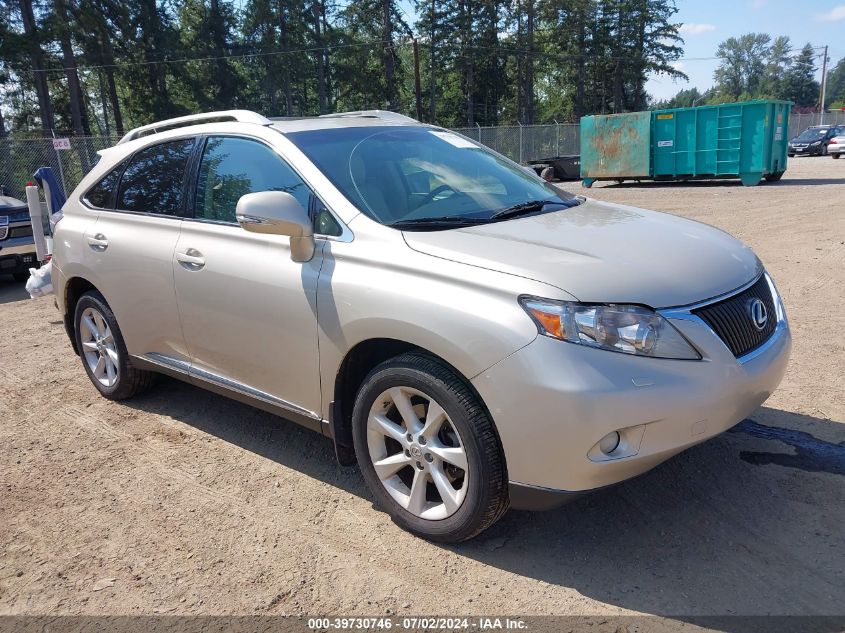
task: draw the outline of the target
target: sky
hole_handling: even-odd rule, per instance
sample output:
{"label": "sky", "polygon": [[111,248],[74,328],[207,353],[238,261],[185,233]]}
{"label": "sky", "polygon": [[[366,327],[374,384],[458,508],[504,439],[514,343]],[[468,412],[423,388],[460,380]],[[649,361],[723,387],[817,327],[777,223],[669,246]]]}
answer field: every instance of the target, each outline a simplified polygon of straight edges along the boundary
{"label": "sky", "polygon": [[[664,76],[652,77],[647,84],[647,91],[656,99],[667,99],[682,89],[696,87],[702,92],[713,85],[713,73],[719,62],[713,58],[719,43],[730,37],[750,32],[769,33],[773,38],[779,35],[789,36],[794,48],[799,50],[808,41],[814,46],[829,45],[829,66],[834,65],[845,56],[845,0],[677,0],[678,12],[672,21],[683,23],[681,34],[685,41],[683,57],[676,66],[689,76],[689,81],[674,81]],[[821,51],[819,51],[817,79],[821,80]]]}

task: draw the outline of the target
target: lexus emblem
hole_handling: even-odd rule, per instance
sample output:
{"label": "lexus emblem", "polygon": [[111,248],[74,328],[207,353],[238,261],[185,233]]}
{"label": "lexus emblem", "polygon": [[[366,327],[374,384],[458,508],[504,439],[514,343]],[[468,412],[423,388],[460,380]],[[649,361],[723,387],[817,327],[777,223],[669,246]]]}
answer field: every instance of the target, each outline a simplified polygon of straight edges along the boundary
{"label": "lexus emblem", "polygon": [[766,326],[768,319],[768,312],[765,303],[760,299],[752,299],[749,304],[749,312],[753,325],[758,331],[762,331]]}

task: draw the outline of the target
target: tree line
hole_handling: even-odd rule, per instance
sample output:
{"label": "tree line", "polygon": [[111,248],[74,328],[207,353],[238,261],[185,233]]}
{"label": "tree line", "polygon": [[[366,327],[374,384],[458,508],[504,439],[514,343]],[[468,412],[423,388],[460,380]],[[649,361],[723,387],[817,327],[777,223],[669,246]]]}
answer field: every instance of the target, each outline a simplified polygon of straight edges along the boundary
{"label": "tree line", "polygon": [[[799,49],[795,48],[787,36],[772,37],[763,33],[750,33],[729,38],[719,44],[716,54],[721,61],[714,73],[714,86],[702,92],[695,88],[681,90],[670,99],[652,104],[657,108],[685,107],[702,104],[715,104],[764,98],[788,100],[794,102],[794,110],[800,112],[817,111],[821,104],[820,85],[816,78],[822,50],[808,43]],[[838,109],[845,106],[845,57],[829,72],[824,107]]]}
{"label": "tree line", "polygon": [[577,120],[582,114],[643,110],[649,105],[644,83],[652,72],[683,79],[673,64],[682,54],[674,0],[416,0],[414,11],[407,11],[395,0],[0,0],[0,133],[40,135],[54,133],[84,135],[119,134],[130,127],[194,112],[236,108],[254,109],[269,116],[304,116],[338,111],[376,108],[393,110],[446,126],[466,126]]}

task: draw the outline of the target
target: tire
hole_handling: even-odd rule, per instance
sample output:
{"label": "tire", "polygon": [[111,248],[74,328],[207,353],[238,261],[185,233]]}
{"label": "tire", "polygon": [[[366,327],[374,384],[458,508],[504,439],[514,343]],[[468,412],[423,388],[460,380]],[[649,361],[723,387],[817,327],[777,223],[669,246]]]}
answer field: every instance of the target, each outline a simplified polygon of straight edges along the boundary
{"label": "tire", "polygon": [[[92,290],[83,294],[77,302],[74,313],[75,338],[84,369],[92,383],[104,397],[113,400],[124,400],[137,395],[149,389],[154,383],[157,375],[151,372],[140,370],[131,366],[127,350],[114,314],[100,293]],[[98,371],[101,360],[103,369]]]}
{"label": "tire", "polygon": [[25,272],[16,272],[11,274],[15,282],[23,283],[27,282],[31,274],[27,271]]}
{"label": "tire", "polygon": [[821,156],[827,156],[828,154],[828,147],[827,145],[823,145],[821,150],[820,153]]}
{"label": "tire", "polygon": [[[365,480],[380,508],[384,509],[398,526],[418,536],[435,542],[456,543],[470,539],[494,524],[508,509],[508,479],[502,450],[492,422],[484,408],[461,377],[438,360],[421,353],[408,353],[378,365],[365,379],[357,395],[353,411],[353,437],[357,459]],[[398,411],[404,404],[407,417],[413,417],[409,424]],[[379,463],[381,475],[377,474],[375,463]],[[429,413],[433,422],[425,424]],[[412,425],[413,435],[407,432]]]}
{"label": "tire", "polygon": [[795,154],[788,154],[789,159],[790,158],[794,158],[795,156]]}
{"label": "tire", "polygon": [[833,153],[831,155],[833,159],[839,159],[841,155],[841,153]]}
{"label": "tire", "polygon": [[769,182],[775,182],[780,181],[782,177],[784,172],[776,172],[774,173],[766,174],[765,176],[765,180]]}

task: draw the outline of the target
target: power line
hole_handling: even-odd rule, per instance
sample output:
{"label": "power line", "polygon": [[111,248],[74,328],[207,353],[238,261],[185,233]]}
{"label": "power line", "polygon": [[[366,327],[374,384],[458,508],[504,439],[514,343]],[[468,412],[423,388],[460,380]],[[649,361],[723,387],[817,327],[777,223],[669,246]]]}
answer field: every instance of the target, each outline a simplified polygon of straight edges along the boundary
{"label": "power line", "polygon": [[[388,43],[397,46],[410,46],[412,41],[400,39],[393,41],[379,39],[344,44],[326,45],[274,51],[231,54],[199,57],[186,57],[170,59],[133,61],[124,61],[107,64],[39,69],[28,69],[33,73],[65,73],[69,71],[91,71],[111,68],[115,69],[142,66],[151,66],[155,65],[260,58],[294,54],[336,50],[352,48],[383,46]],[[457,50],[471,50],[493,52],[501,54],[522,55],[538,58],[566,61],[601,59],[612,61],[627,61],[632,59],[628,56],[610,56],[598,54],[558,54],[538,50],[520,49],[504,46],[484,46],[472,45],[463,47],[453,46]],[[724,55],[707,57],[680,57],[672,61],[713,61],[725,59]],[[813,47],[813,51],[825,49],[823,46]],[[797,63],[798,55],[791,57],[793,63]]]}
{"label": "power line", "polygon": [[137,66],[146,66],[162,64],[169,64],[214,61],[233,59],[244,59],[301,53],[314,52],[357,47],[368,47],[387,44],[389,40],[368,40],[370,41],[344,44],[318,46],[277,51],[248,53],[190,58],[190,57],[171,59],[117,62],[109,64],[39,69],[30,69],[29,72],[51,73],[49,72],[63,73],[74,70],[78,71],[97,70],[109,68],[117,68]]}

